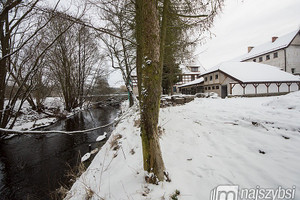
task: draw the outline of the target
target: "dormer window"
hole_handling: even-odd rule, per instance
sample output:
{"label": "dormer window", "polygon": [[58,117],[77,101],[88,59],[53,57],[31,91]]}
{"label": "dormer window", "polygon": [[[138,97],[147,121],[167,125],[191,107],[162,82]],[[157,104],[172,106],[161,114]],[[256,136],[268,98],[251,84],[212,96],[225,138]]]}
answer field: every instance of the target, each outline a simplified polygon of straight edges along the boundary
{"label": "dormer window", "polygon": [[198,67],[191,67],[191,72],[198,72]]}
{"label": "dormer window", "polygon": [[270,60],[270,55],[266,55],[266,60]]}

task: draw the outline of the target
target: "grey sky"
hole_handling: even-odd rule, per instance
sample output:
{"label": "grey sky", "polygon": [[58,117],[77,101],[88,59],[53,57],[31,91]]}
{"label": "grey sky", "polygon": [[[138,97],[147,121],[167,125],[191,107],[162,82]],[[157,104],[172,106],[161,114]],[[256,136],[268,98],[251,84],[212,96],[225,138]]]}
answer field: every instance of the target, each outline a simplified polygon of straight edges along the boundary
{"label": "grey sky", "polygon": [[255,46],[270,41],[272,36],[280,36],[293,31],[299,29],[300,25],[300,0],[225,0],[225,6],[222,12],[217,18],[211,31],[217,36],[210,40],[203,46],[198,48],[196,58],[206,69],[210,68],[219,63],[225,61],[230,60],[243,54],[247,53],[247,46]]}

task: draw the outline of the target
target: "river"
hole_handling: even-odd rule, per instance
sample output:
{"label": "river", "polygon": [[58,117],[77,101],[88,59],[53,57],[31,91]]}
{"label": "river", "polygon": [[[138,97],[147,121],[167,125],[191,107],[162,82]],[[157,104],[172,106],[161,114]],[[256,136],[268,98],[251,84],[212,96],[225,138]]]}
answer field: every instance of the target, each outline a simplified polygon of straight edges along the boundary
{"label": "river", "polygon": [[[68,135],[64,134],[30,135],[13,137],[12,139],[6,140],[0,142],[0,199],[14,199],[18,200],[27,199],[34,199],[46,200],[50,199],[50,194],[62,185],[68,185],[69,179],[66,175],[70,169],[77,165],[79,160],[81,159],[80,154],[82,156],[89,151],[89,144],[92,144],[92,149],[101,147],[105,141],[101,142],[96,142],[96,138],[106,132],[110,134],[113,128],[112,126],[88,133]],[[117,117],[120,110],[112,107],[92,109],[81,112],[68,119],[60,121],[42,130],[64,130],[69,131],[87,129],[107,124]]]}

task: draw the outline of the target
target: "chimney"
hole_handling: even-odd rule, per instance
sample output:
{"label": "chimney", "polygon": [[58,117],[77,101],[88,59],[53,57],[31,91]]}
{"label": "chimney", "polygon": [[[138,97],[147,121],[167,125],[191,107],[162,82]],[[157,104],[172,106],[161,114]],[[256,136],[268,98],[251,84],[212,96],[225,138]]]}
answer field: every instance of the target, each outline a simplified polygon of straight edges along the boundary
{"label": "chimney", "polygon": [[254,47],[253,46],[249,46],[248,49],[248,54]]}
{"label": "chimney", "polygon": [[275,42],[278,37],[272,37],[272,43]]}

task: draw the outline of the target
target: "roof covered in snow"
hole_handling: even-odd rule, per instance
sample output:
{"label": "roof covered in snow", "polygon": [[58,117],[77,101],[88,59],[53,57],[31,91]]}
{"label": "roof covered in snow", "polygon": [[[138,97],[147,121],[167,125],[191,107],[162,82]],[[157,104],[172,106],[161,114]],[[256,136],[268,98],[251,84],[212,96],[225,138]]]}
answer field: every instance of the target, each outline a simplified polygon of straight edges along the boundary
{"label": "roof covered in snow", "polygon": [[231,76],[232,77],[242,82],[290,82],[299,81],[300,83],[300,77],[291,74],[283,71],[276,67],[264,64],[262,64],[254,62],[224,62],[210,69],[204,73],[203,72],[202,76],[209,73],[217,71],[220,71]]}
{"label": "roof covered in snow", "polygon": [[[182,74],[196,74],[194,75],[200,74],[205,71],[207,70],[200,64],[201,63],[197,64],[191,63],[193,64],[182,64],[181,63],[180,68],[182,72]],[[198,67],[198,72],[192,72],[190,68],[192,67]]]}
{"label": "roof covered in snow", "polygon": [[261,55],[278,50],[288,47],[293,40],[296,36],[299,31],[300,30],[297,30],[280,37],[277,38],[274,42],[270,41],[261,45],[257,46],[254,47],[250,52],[239,57],[233,60],[236,61],[244,61]]}
{"label": "roof covered in snow", "polygon": [[203,81],[204,83],[204,79],[202,76],[201,78],[195,79],[195,80],[182,85],[178,86],[179,88],[182,87],[193,85],[202,83]]}

